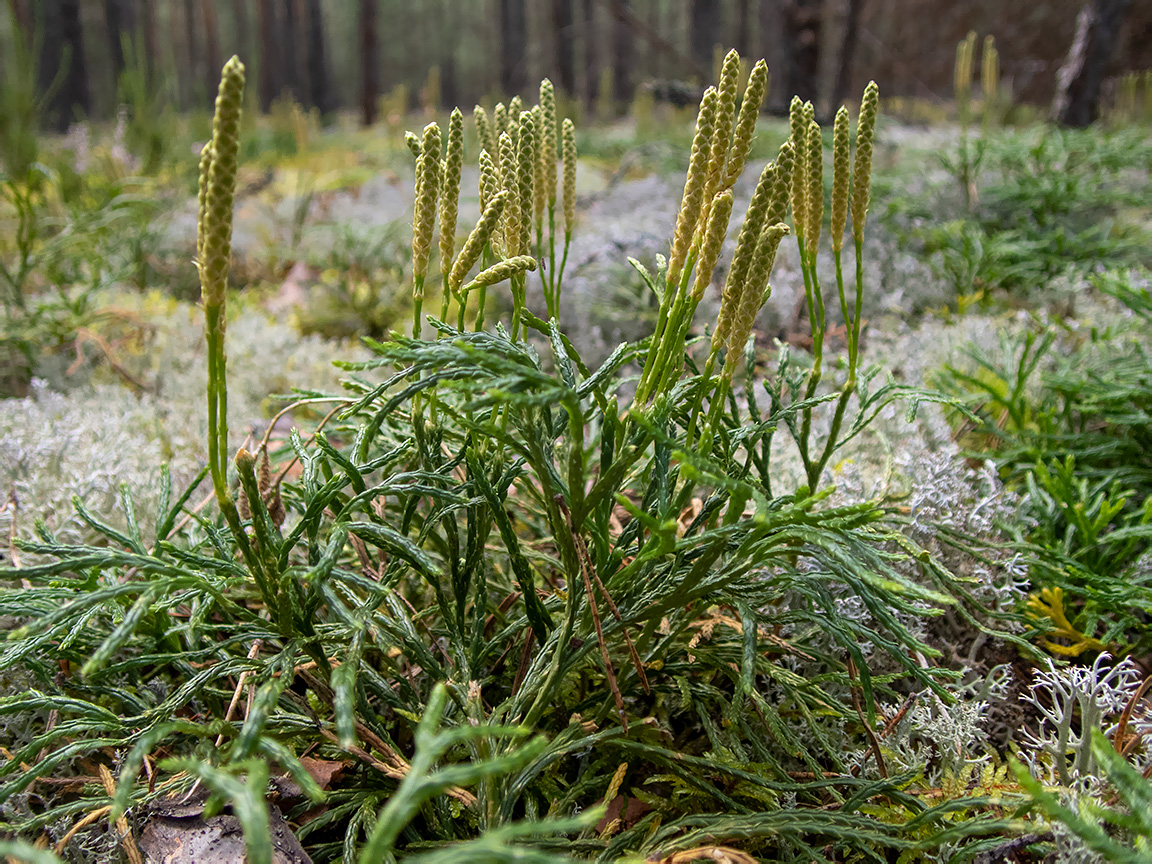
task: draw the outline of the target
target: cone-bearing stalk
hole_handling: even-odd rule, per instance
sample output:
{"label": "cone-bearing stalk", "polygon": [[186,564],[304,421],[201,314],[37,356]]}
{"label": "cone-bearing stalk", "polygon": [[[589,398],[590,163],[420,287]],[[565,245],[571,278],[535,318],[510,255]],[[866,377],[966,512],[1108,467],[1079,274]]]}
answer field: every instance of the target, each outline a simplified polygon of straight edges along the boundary
{"label": "cone-bearing stalk", "polygon": [[562,187],[563,199],[564,245],[560,264],[556,274],[556,282],[553,294],[554,316],[559,314],[559,310],[563,278],[566,267],[571,241],[576,221],[576,175],[578,158],[574,122],[569,118],[565,118],[562,125],[562,148],[563,168]]}
{"label": "cone-bearing stalk", "polygon": [[233,56],[224,66],[216,100],[212,139],[201,153],[198,204],[197,262],[206,324],[207,360],[207,396],[209,469],[217,502],[241,553],[266,602],[271,599],[267,576],[243,529],[240,517],[227,485],[228,451],[226,356],[225,345],[226,289],[231,257],[231,239],[239,144],[239,126],[245,81],[245,69],[238,57]]}
{"label": "cone-bearing stalk", "polygon": [[440,237],[439,241],[440,263],[443,285],[441,320],[446,319],[450,297],[448,286],[448,277],[451,270],[454,256],[463,156],[463,116],[457,107],[450,116],[448,135],[442,169],[439,209]]}
{"label": "cone-bearing stalk", "polygon": [[701,215],[702,202],[711,152],[711,144],[718,102],[717,88],[708,87],[701,101],[692,148],[690,162],[668,263],[666,296],[675,292],[679,284],[695,229]]}
{"label": "cone-bearing stalk", "polygon": [[492,197],[475,227],[471,231],[459,255],[454,262],[449,277],[449,287],[454,294],[458,291],[466,275],[479,259],[501,217],[508,195],[507,191],[501,190]]}
{"label": "cone-bearing stalk", "polygon": [[482,150],[486,150],[490,153],[494,153],[496,149],[496,138],[491,121],[485,109],[477,103],[473,110],[473,117],[477,132],[478,141]]}
{"label": "cone-bearing stalk", "polygon": [[732,142],[732,131],[735,118],[737,93],[740,74],[740,55],[733,49],[725,56],[717,87],[717,99],[706,179],[701,200],[703,205],[697,222],[695,244],[700,245],[702,232],[706,230],[710,208],[724,178],[728,155]]}
{"label": "cone-bearing stalk", "polygon": [[736,123],[732,144],[727,157],[722,188],[732,188],[742,172],[754,137],[756,124],[768,89],[769,73],[765,62],[762,58],[755,65],[750,74]]}
{"label": "cone-bearing stalk", "polygon": [[429,259],[437,207],[441,162],[441,133],[437,124],[431,123],[425,127],[416,169],[416,192],[414,208],[412,249],[413,265],[413,336],[418,338],[421,328],[421,312],[424,295],[424,284]]}

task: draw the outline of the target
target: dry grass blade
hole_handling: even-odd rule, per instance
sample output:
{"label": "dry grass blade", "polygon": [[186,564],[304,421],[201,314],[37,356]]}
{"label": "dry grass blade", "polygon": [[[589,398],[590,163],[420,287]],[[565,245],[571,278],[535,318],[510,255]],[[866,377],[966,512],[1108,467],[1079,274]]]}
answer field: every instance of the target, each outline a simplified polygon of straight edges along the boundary
{"label": "dry grass blade", "polygon": [[[122,815],[116,820],[116,826],[125,854],[131,864],[144,864],[144,859],[135,842],[126,816]],[[100,764],[99,771],[101,781],[106,793],[110,798],[114,798],[116,794],[115,782],[111,773],[106,765]]]}
{"label": "dry grass blade", "polygon": [[681,851],[662,857],[651,856],[646,860],[658,864],[688,864],[693,861],[706,860],[712,861],[718,864],[757,864],[758,859],[745,852],[730,847],[710,845]]}
{"label": "dry grass blade", "polygon": [[583,573],[589,574],[599,589],[614,618],[620,625],[632,661],[645,693],[650,693],[650,686],[641,660],[617,606],[596,571],[583,536],[575,530],[570,513],[562,497],[557,497],[557,503],[564,515],[575,546],[579,554]]}

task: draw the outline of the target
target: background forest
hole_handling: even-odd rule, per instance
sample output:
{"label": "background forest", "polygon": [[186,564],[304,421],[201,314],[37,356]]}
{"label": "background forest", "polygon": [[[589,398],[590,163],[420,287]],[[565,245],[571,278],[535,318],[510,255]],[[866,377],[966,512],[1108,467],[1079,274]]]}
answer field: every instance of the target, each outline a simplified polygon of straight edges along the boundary
{"label": "background forest", "polygon": [[[124,99],[121,82],[125,68],[139,68],[164,106],[180,110],[209,108],[223,60],[235,53],[248,65],[251,101],[265,113],[282,93],[323,114],[358,108],[366,122],[374,120],[382,93],[399,96],[388,108],[467,106],[487,98],[527,92],[543,77],[551,77],[562,95],[612,112],[625,110],[637,85],[655,79],[703,82],[714,79],[718,45],[766,60],[774,78],[767,105],[783,111],[792,95],[815,101],[824,113],[874,79],[885,96],[945,102],[952,94],[952,47],[971,29],[998,39],[1004,86],[1012,101],[1049,105],[1056,87],[1056,71],[1072,43],[1081,0],[1047,0],[1032,3],[920,0],[419,0],[8,0],[14,20],[39,53],[39,77],[45,91],[63,65],[64,79],[55,90],[47,116],[60,132],[76,117],[109,118]],[[1152,66],[1152,8],[1144,2],[1102,4],[1129,7],[1122,27],[1110,37],[1110,74]],[[13,47],[12,24],[0,19],[0,49]]]}

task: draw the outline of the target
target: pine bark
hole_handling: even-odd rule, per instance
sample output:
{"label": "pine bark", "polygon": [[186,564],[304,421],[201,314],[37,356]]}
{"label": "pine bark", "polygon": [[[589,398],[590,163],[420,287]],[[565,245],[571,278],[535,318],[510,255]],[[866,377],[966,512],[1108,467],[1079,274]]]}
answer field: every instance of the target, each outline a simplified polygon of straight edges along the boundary
{"label": "pine bark", "polygon": [[303,54],[299,50],[296,1],[292,0],[284,0],[283,5],[284,16],[280,56],[281,61],[280,68],[281,72],[280,79],[283,89],[287,90],[293,99],[300,104],[304,102],[304,92],[301,81],[300,67],[297,60]]}
{"label": "pine bark", "polygon": [[863,0],[847,0],[848,4],[837,64],[837,70],[833,88],[831,105],[833,110],[842,104],[847,97],[850,86],[854,60],[858,43],[860,14],[864,4]]}
{"label": "pine bark", "polygon": [[690,0],[689,43],[692,58],[697,66],[711,71],[714,47],[720,41],[719,32],[720,5],[718,0]]}
{"label": "pine bark", "polygon": [[742,57],[749,58],[751,51],[752,20],[751,15],[751,0],[736,0],[736,30],[732,44]]}
{"label": "pine bark", "polygon": [[360,0],[360,104],[362,125],[369,126],[375,124],[379,99],[380,83],[380,58],[379,54],[377,0]]}
{"label": "pine bark", "polygon": [[632,13],[626,0],[619,0],[613,3],[612,28],[613,65],[613,97],[618,105],[627,106],[633,97],[636,50],[635,41],[629,23]]}
{"label": "pine bark", "polygon": [[790,92],[804,100],[817,102],[819,82],[819,56],[823,15],[822,0],[781,0],[786,61],[786,81]]}
{"label": "pine bark", "polygon": [[146,75],[150,86],[155,86],[157,82],[158,44],[157,20],[154,0],[141,0],[141,26]]}
{"label": "pine bark", "polygon": [[584,54],[584,67],[585,75],[584,88],[585,104],[590,109],[595,105],[599,85],[600,69],[600,54],[597,43],[596,11],[594,0],[583,0],[582,7],[583,14],[582,31]]}
{"label": "pine bark", "polygon": [[206,93],[210,101],[214,101],[218,87],[223,63],[221,56],[218,27],[214,0],[201,0],[201,14],[205,35],[205,83]]}
{"label": "pine bark", "polygon": [[257,22],[259,33],[260,55],[258,88],[260,109],[265,113],[269,111],[272,103],[278,95],[281,86],[278,30],[279,30],[275,6],[272,0],[257,0]]}
{"label": "pine bark", "polygon": [[552,20],[555,43],[555,50],[558,84],[560,90],[570,96],[576,92],[576,82],[573,15],[573,0],[553,0],[552,9]]}
{"label": "pine bark", "polygon": [[80,17],[79,0],[44,0],[42,8],[43,36],[41,46],[40,79],[42,90],[46,92],[56,81],[58,86],[46,111],[46,124],[53,130],[61,133],[65,132],[77,113],[88,116],[91,112],[91,101],[83,42],[83,34]]}
{"label": "pine bark", "polygon": [[322,116],[326,117],[334,111],[336,106],[328,68],[327,52],[322,8],[319,0],[308,0],[307,56],[310,104],[320,110]]}
{"label": "pine bark", "polygon": [[1099,114],[1101,85],[1114,52],[1121,25],[1130,0],[1089,0],[1082,8],[1077,19],[1076,33],[1067,58],[1057,73],[1057,88],[1052,111],[1053,118],[1058,124],[1074,127],[1086,127],[1096,120]]}
{"label": "pine bark", "polygon": [[[184,0],[183,8],[184,14],[184,35],[187,48],[187,60],[188,64],[187,77],[180,75],[178,69],[178,79],[188,82],[203,81],[204,67],[201,61],[201,56],[198,43],[198,35],[200,28],[197,18],[197,0]],[[192,89],[196,89],[193,84]]]}
{"label": "pine bark", "polygon": [[236,53],[249,69],[254,53],[251,42],[251,20],[247,0],[233,0],[232,6],[235,29],[235,35]]}
{"label": "pine bark", "polygon": [[499,0],[501,33],[500,64],[501,73],[500,82],[504,94],[509,96],[524,92],[527,85],[525,51],[528,39],[526,10],[524,0]]}
{"label": "pine bark", "polygon": [[125,40],[132,41],[135,34],[135,25],[132,4],[127,0],[105,0],[105,19],[115,82],[119,81],[120,74],[124,71],[125,65],[124,44]]}

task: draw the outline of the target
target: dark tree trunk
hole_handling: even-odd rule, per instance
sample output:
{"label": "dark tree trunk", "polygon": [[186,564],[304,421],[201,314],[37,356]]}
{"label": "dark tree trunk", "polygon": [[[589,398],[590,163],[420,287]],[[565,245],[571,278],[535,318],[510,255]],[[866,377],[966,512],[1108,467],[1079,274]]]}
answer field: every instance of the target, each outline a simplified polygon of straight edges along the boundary
{"label": "dark tree trunk", "polygon": [[251,24],[247,0],[232,0],[233,16],[235,27],[235,35],[236,53],[249,69],[254,53],[251,43]]}
{"label": "dark tree trunk", "polygon": [[766,103],[768,110],[778,113],[782,108],[786,109],[791,97],[790,85],[786,71],[786,53],[783,41],[781,0],[759,0],[757,56],[763,57],[772,73],[773,84],[770,88]]}
{"label": "dark tree trunk", "polygon": [[157,82],[158,42],[157,24],[154,0],[141,0],[141,26],[146,73],[150,86],[155,86]]}
{"label": "dark tree trunk", "polygon": [[298,48],[298,32],[296,16],[297,12],[295,0],[284,0],[283,5],[284,14],[280,58],[281,84],[299,104],[304,102],[298,58],[302,55]]}
{"label": "dark tree trunk", "polygon": [[445,0],[439,11],[439,37],[438,41],[441,51],[440,99],[443,105],[453,107],[461,104],[457,67],[460,27],[458,6],[456,0]]}
{"label": "dark tree trunk", "polygon": [[380,64],[377,19],[377,0],[360,0],[360,61],[361,65],[360,86],[360,99],[361,119],[363,126],[370,126],[375,123],[379,99],[380,81],[379,68]]}
{"label": "dark tree trunk", "polygon": [[308,0],[308,47],[307,54],[310,100],[310,104],[318,108],[322,116],[327,117],[335,110],[335,103],[329,74],[323,16],[320,0]]}
{"label": "dark tree trunk", "polygon": [[752,32],[751,23],[751,0],[736,0],[736,31],[732,44],[742,57],[749,58],[751,51],[751,36]]}
{"label": "dark tree trunk", "polygon": [[196,12],[197,0],[184,0],[184,40],[187,47],[187,58],[188,66],[186,78],[178,74],[179,80],[188,82],[185,92],[188,97],[188,105],[195,101],[198,88],[194,82],[203,81],[204,68],[201,59],[197,35],[199,31],[198,16]]}
{"label": "dark tree trunk", "polygon": [[848,95],[856,49],[858,42],[860,13],[865,0],[849,0],[837,65],[837,69],[832,96],[832,109],[834,110],[844,102]]}
{"label": "dark tree trunk", "polygon": [[118,83],[120,75],[125,67],[124,42],[126,38],[131,43],[135,34],[135,25],[132,5],[130,0],[105,0],[105,15],[110,54],[113,66],[114,81]]}
{"label": "dark tree trunk", "polygon": [[1119,31],[1130,0],[1089,0],[1078,15],[1075,36],[1066,60],[1057,73],[1057,89],[1052,111],[1053,119],[1062,125],[1076,127],[1087,127],[1098,117],[1101,85],[1114,51]]}
{"label": "dark tree trunk", "polygon": [[819,74],[819,52],[821,37],[822,11],[822,0],[781,0],[786,61],[785,77],[790,93],[806,100],[815,102],[817,97]]}
{"label": "dark tree trunk", "polygon": [[214,102],[219,83],[223,63],[219,45],[219,38],[214,0],[201,0],[201,12],[205,34],[205,79],[206,93],[210,102]]}
{"label": "dark tree trunk", "polygon": [[257,0],[257,15],[260,49],[259,92],[259,102],[261,111],[266,113],[270,110],[271,104],[279,94],[280,87],[279,29],[273,0]]}
{"label": "dark tree trunk", "polygon": [[707,70],[711,70],[714,47],[719,40],[719,27],[720,7],[719,0],[691,0],[690,12],[689,41],[691,55],[696,65]]}
{"label": "dark tree trunk", "polygon": [[[657,0],[652,15],[652,25],[654,30],[664,38],[673,41],[674,35],[669,24],[670,16],[670,5],[662,0]],[[669,77],[667,56],[658,52],[653,60],[652,75],[658,78]]]}
{"label": "dark tree trunk", "polygon": [[552,5],[556,55],[557,75],[560,89],[569,97],[576,92],[576,82],[573,17],[573,0],[554,0]]}
{"label": "dark tree trunk", "polygon": [[600,69],[600,55],[597,38],[595,8],[594,0],[583,0],[582,7],[583,14],[582,31],[584,50],[585,72],[585,104],[590,110],[595,104],[599,85]]}
{"label": "dark tree trunk", "polygon": [[632,13],[626,0],[613,3],[612,30],[613,72],[613,98],[619,105],[627,105],[633,97],[634,83],[634,69],[636,53],[635,41],[629,23]]}
{"label": "dark tree trunk", "polygon": [[521,93],[526,89],[526,73],[525,50],[528,40],[526,10],[524,0],[500,0],[501,50],[501,88],[506,96]]}
{"label": "dark tree trunk", "polygon": [[55,132],[65,132],[77,113],[87,116],[92,110],[83,45],[83,36],[80,17],[79,0],[46,0],[43,7],[43,34],[41,54],[40,81],[45,92],[55,81],[57,88],[46,113],[46,122]]}

